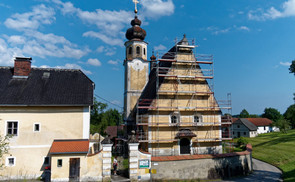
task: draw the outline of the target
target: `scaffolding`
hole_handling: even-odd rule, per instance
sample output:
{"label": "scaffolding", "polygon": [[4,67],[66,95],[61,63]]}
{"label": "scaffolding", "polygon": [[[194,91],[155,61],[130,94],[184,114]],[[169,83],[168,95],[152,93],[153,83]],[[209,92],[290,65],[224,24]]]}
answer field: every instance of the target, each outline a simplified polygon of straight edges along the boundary
{"label": "scaffolding", "polygon": [[[151,98],[140,98],[137,103],[136,108],[136,118],[137,136],[140,143],[145,143],[146,151],[148,145],[153,145],[152,155],[155,156],[159,155],[160,143],[172,143],[179,142],[181,138],[177,138],[179,131],[187,128],[193,133],[203,133],[203,136],[197,136],[196,139],[192,140],[193,154],[199,154],[198,150],[202,143],[211,142],[219,143],[232,140],[232,122],[231,117],[221,117],[221,111],[225,109],[231,114],[231,96],[229,93],[226,101],[217,101],[214,96],[214,82],[213,55],[197,54],[193,53],[188,53],[182,56],[178,53],[180,50],[185,51],[193,50],[196,46],[194,45],[185,45],[177,43],[170,51],[163,54],[156,54],[159,59],[151,63],[151,74],[155,74],[152,78],[155,85],[153,88],[155,95]],[[170,137],[165,137],[160,134],[163,128],[170,128]],[[164,114],[171,113],[170,121],[168,122],[160,118]],[[186,114],[182,117],[180,113],[190,113],[191,117]],[[177,122],[173,123],[174,118]],[[197,115],[200,114],[201,118]],[[187,118],[182,120],[181,118]]]}

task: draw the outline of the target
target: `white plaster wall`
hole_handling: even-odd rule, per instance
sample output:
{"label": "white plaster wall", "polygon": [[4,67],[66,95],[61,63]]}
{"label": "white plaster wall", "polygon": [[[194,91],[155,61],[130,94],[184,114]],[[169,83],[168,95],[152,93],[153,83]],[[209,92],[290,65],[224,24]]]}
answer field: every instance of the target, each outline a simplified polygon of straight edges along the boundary
{"label": "white plaster wall", "polygon": [[259,134],[271,132],[271,131],[269,126],[265,126],[265,128],[264,130],[264,126],[259,126],[257,132]]}

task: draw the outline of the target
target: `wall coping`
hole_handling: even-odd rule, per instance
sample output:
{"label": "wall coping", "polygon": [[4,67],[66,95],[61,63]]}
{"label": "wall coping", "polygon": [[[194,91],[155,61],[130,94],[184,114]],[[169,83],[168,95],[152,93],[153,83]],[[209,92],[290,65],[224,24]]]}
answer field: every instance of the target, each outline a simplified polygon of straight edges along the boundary
{"label": "wall coping", "polygon": [[151,157],[151,161],[154,162],[171,161],[188,160],[205,159],[220,158],[227,157],[240,156],[244,155],[248,155],[252,152],[252,148],[251,144],[247,144],[246,147],[247,150],[246,150],[242,152],[227,153],[223,154],[212,154],[194,155],[188,155],[170,156],[165,156]]}
{"label": "wall coping", "polygon": [[101,150],[93,154],[88,154],[87,157],[90,157],[98,154],[102,152],[102,148]]}

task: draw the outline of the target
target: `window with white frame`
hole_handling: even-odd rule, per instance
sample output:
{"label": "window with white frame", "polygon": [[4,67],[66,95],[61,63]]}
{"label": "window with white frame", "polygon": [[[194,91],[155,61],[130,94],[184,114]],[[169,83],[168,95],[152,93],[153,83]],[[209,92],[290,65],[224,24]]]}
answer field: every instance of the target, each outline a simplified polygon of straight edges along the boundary
{"label": "window with white frame", "polygon": [[36,132],[40,132],[41,130],[41,124],[39,123],[34,123],[33,127],[33,131]]}
{"label": "window with white frame", "polygon": [[9,167],[15,166],[15,157],[9,156],[11,157],[7,157],[6,160],[6,166],[11,166]]}
{"label": "window with white frame", "polygon": [[5,134],[9,135],[12,135],[17,136],[18,134],[18,121],[7,121],[7,128],[6,132],[8,132]]}
{"label": "window with white frame", "polygon": [[180,114],[178,113],[172,113],[174,114],[170,115],[170,122],[173,124],[179,123],[180,118]]}
{"label": "window with white frame", "polygon": [[202,116],[198,114],[196,115],[194,115],[194,123],[198,123],[202,122]]}

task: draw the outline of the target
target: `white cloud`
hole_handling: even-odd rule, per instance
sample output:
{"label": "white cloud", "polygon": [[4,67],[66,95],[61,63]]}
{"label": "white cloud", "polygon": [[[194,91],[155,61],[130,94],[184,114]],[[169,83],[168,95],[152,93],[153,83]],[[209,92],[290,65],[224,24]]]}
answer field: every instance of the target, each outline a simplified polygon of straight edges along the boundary
{"label": "white cloud", "polygon": [[123,44],[124,44],[122,39],[111,37],[101,33],[99,32],[90,31],[83,33],[84,38],[85,37],[88,37],[97,38],[101,40],[105,43],[111,45],[123,46]]}
{"label": "white cloud", "polygon": [[222,29],[218,27],[212,26],[206,28],[206,30],[211,32],[212,34],[216,35],[228,33],[232,31],[232,30],[245,31],[249,32],[250,30],[250,28],[246,26],[238,26],[234,25],[231,27],[229,27]]}
{"label": "white cloud", "polygon": [[96,9],[96,11],[84,11],[79,8],[74,7],[74,5],[70,2],[63,3],[62,1],[58,0],[53,0],[53,2],[59,5],[61,10],[63,14],[73,14],[80,18],[84,22],[92,25],[96,25],[98,29],[102,32],[102,34],[114,37],[117,37],[120,33],[131,20],[134,14],[130,11],[121,10],[117,11],[104,10],[100,9]]}
{"label": "white cloud", "polygon": [[15,14],[11,17],[5,20],[4,25],[9,28],[17,30],[32,29],[38,29],[41,24],[51,24],[55,19],[55,13],[53,8],[47,7],[43,4],[39,5],[34,7],[33,8],[32,12],[28,12],[20,14],[18,13]]}
{"label": "white cloud", "polygon": [[284,66],[288,66],[288,67],[292,64],[289,62],[280,62],[280,65]]}
{"label": "white cloud", "polygon": [[21,50],[22,49],[20,49],[16,47],[9,47],[5,40],[0,38],[0,65],[5,66],[12,66],[14,62],[14,57],[20,56],[24,56]]}
{"label": "white cloud", "polygon": [[78,69],[82,70],[85,74],[89,75],[93,73],[92,72],[87,70],[83,69],[80,65],[67,63],[68,64],[66,64],[63,66],[57,66],[54,68],[67,69]]}
{"label": "white cloud", "polygon": [[30,37],[35,38],[39,41],[38,42],[46,43],[59,44],[67,45],[75,47],[77,46],[73,44],[68,40],[65,37],[56,35],[52,33],[46,34],[36,31],[25,31],[25,35],[29,36]]}
{"label": "white cloud", "polygon": [[110,60],[109,59],[108,64],[114,65],[118,65],[120,61],[118,60],[113,61],[115,60]]}
{"label": "white cloud", "polygon": [[96,52],[101,53],[103,52],[105,48],[103,47],[105,46],[99,46],[96,50]]}
{"label": "white cloud", "polygon": [[8,43],[15,44],[24,44],[26,42],[26,38],[24,36],[15,35],[8,37],[7,36],[8,41],[7,39]]}
{"label": "white cloud", "polygon": [[281,10],[279,10],[274,7],[270,7],[268,10],[264,11],[264,10],[260,8],[256,10],[250,10],[248,13],[248,18],[251,20],[264,21],[264,20],[281,18],[286,17],[295,16],[295,0],[286,0],[281,6]]}
{"label": "white cloud", "polygon": [[100,61],[99,60],[95,58],[96,59],[91,58],[89,60],[88,58],[87,64],[89,64],[95,66],[101,66],[102,65]]}
{"label": "white cloud", "polygon": [[217,27],[213,26],[209,26],[211,27],[207,27],[206,29],[211,32],[211,33],[216,35],[221,34],[227,33],[231,30],[230,26],[229,28],[221,29]]}
{"label": "white cloud", "polygon": [[173,14],[174,12],[175,6],[172,0],[142,0],[141,3],[141,4],[143,8],[143,15],[146,17],[154,18],[158,18],[162,16],[169,16]]}
{"label": "white cloud", "polygon": [[[39,32],[36,32],[36,36],[32,37],[30,37],[31,39],[26,42],[23,46],[22,51],[27,54],[34,56],[37,56],[43,58],[48,57],[46,56],[58,57],[63,58],[61,57],[79,59],[89,53],[91,51],[87,48],[82,48],[84,49],[77,48],[77,45],[71,43],[63,37],[62,36],[58,36],[51,34],[43,34]],[[59,38],[61,38],[59,40],[55,40],[54,37]],[[38,35],[44,35],[42,36],[38,37],[40,36]]]}
{"label": "white cloud", "polygon": [[154,46],[154,50],[156,51],[167,50],[167,46],[166,48],[165,46],[161,44],[157,46]]}
{"label": "white cloud", "polygon": [[72,43],[64,37],[55,35],[51,33],[49,34],[45,34],[37,31],[31,30],[33,31],[24,31],[24,35],[20,35],[4,36],[7,40],[6,46],[9,47],[17,46],[18,52],[22,54],[27,54],[31,56],[35,56],[43,58],[47,56],[72,58],[79,59],[89,53],[91,51],[87,48],[80,48],[75,44]]}
{"label": "white cloud", "polygon": [[241,30],[250,31],[250,30],[251,29],[246,26],[239,26],[241,27],[237,27],[236,26],[237,30]]}
{"label": "white cloud", "polygon": [[11,8],[11,7],[3,3],[0,3],[0,6],[3,7],[7,8]]}
{"label": "white cloud", "polygon": [[96,52],[101,53],[103,53],[104,51],[105,55],[110,56],[117,54],[116,53],[117,48],[112,46],[112,47],[99,46],[96,50]]}

